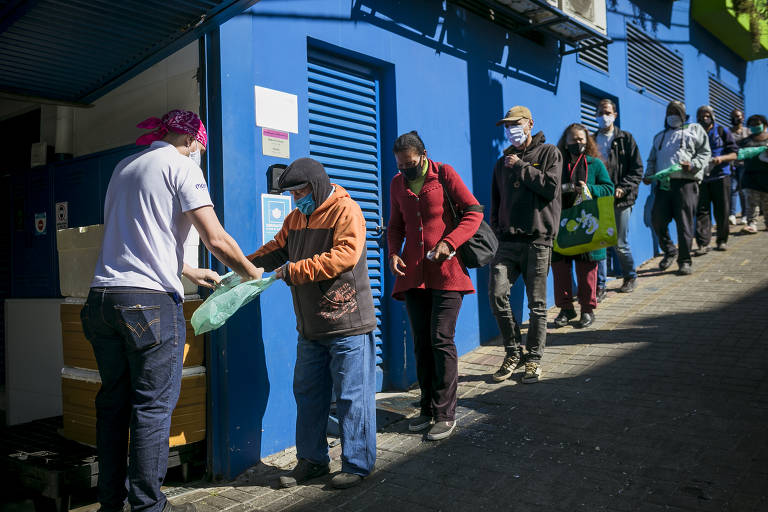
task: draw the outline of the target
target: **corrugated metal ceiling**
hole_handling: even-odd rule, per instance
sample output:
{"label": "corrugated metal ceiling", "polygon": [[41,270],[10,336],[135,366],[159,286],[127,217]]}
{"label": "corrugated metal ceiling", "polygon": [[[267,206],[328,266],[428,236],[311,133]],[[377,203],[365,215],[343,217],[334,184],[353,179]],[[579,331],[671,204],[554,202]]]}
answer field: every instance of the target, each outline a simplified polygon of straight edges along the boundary
{"label": "corrugated metal ceiling", "polygon": [[163,58],[198,38],[202,34],[245,10],[259,0],[164,0],[160,1],[114,0],[0,0],[0,94],[77,103],[88,103]]}

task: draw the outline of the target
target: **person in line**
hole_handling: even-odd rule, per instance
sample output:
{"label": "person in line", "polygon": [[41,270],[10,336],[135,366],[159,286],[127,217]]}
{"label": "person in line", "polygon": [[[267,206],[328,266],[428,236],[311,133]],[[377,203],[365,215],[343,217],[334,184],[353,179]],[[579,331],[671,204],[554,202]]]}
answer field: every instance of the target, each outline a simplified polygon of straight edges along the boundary
{"label": "person in line", "polygon": [[[455,251],[476,232],[483,218],[481,207],[453,167],[429,159],[423,142],[415,130],[397,137],[393,150],[399,171],[391,181],[390,190],[391,211],[387,229],[390,268],[396,278],[392,296],[399,301],[404,299],[413,337],[418,381],[421,393],[420,414],[409,422],[409,431],[416,432],[428,429],[427,440],[439,440],[450,436],[455,427],[458,375],[458,360],[454,337],[457,319],[464,295],[475,291],[467,271]],[[455,227],[447,199],[465,214]]]}
{"label": "person in line", "polygon": [[[585,188],[593,198],[610,196],[615,194],[614,184],[601,158],[594,139],[583,125],[575,123],[568,126],[563,133],[558,144],[564,162],[561,183],[563,210],[572,207]],[[586,328],[592,325],[595,317],[598,262],[606,258],[606,249],[602,248],[581,254],[566,256],[554,251],[552,258],[552,268],[554,281],[555,303],[560,311],[554,322],[556,327],[563,327],[577,317],[573,304],[573,290],[572,269],[575,265],[577,280],[577,292],[581,315],[577,327]]]}
{"label": "person in line", "polygon": [[292,487],[328,473],[330,460],[326,434],[332,396],[335,395],[342,444],[341,471],[331,479],[334,488],[348,488],[358,484],[373,471],[376,457],[375,354],[374,330],[377,324],[367,265],[365,220],[361,208],[340,185],[332,184],[322,164],[312,158],[300,158],[291,163],[279,178],[278,185],[282,191],[290,191],[297,206],[286,218],[280,231],[269,241],[248,257],[257,265],[271,271],[291,288],[298,331],[297,357],[294,373],[293,390],[297,408],[296,432],[297,464],[289,474],[279,477],[282,487]]}
{"label": "person in line", "polygon": [[[763,214],[764,219],[768,226],[768,149],[757,156],[743,160],[744,168],[742,179],[742,184],[747,200],[746,214],[747,218],[747,225],[741,230],[746,234],[754,234],[758,233],[757,220],[759,213]],[[747,124],[750,134],[747,138],[741,140],[739,147],[744,148],[750,148],[768,146],[768,119],[764,116],[757,113],[748,117]],[[735,161],[737,157],[737,152],[723,157],[725,161]]]}
{"label": "person in line", "polygon": [[[556,146],[547,143],[543,132],[533,133],[534,120],[529,109],[523,106],[515,106],[508,110],[503,118],[495,124],[504,126],[504,133],[510,144],[495,164],[492,178],[490,224],[499,240],[499,247],[491,267],[489,283],[489,300],[505,347],[506,355],[498,371],[494,373],[493,379],[498,382],[508,379],[521,364],[525,363],[525,372],[522,378],[523,383],[537,383],[542,374],[541,365],[546,343],[546,289],[553,244],[558,228],[560,216],[560,185],[562,170],[562,156]],[[526,340],[527,358],[523,359],[520,323],[514,316],[509,303],[510,289],[521,275],[525,285],[530,313],[529,327]]]}
{"label": "person in line", "polygon": [[699,189],[699,197],[696,215],[696,225],[695,236],[697,244],[697,249],[693,255],[700,256],[708,253],[710,249],[709,245],[712,237],[712,210],[714,210],[714,219],[717,226],[716,250],[726,251],[729,234],[729,224],[728,217],[730,213],[731,185],[732,174],[731,169],[731,163],[726,161],[722,156],[736,152],[738,148],[729,129],[716,122],[714,110],[709,106],[702,106],[697,111],[697,121],[706,130],[712,155],[710,162],[705,170],[702,182]]}
{"label": "person in line", "polygon": [[[603,158],[610,177],[615,187],[614,198],[615,216],[618,240],[616,248],[611,247],[607,250],[617,253],[624,281],[618,291],[622,293],[630,293],[636,288],[637,275],[629,241],[629,223],[633,207],[638,196],[638,187],[643,175],[643,163],[635,139],[631,133],[621,129],[615,124],[618,114],[615,103],[609,99],[603,99],[597,105],[599,129],[594,136],[600,154]],[[597,302],[601,302],[606,293],[607,269],[606,258],[598,260]]]}
{"label": "person in line", "polygon": [[[658,266],[662,271],[667,270],[677,259],[679,276],[692,274],[691,257],[694,232],[693,223],[698,200],[698,185],[711,158],[708,135],[699,123],[685,123],[688,118],[684,103],[675,100],[670,102],[667,107],[663,130],[655,135],[646,168],[644,183],[652,184],[651,176],[678,163],[682,169],[654,183],[654,198],[652,214],[652,223],[664,255]],[[668,223],[674,219],[677,227],[678,243],[676,248],[669,234]]]}
{"label": "person in line", "polygon": [[92,345],[102,383],[95,402],[97,415],[98,499],[103,512],[123,511],[126,496],[133,512],[195,512],[194,504],[171,506],[161,488],[167,468],[171,414],[179,398],[186,328],[182,308],[183,288],[180,276],[184,275],[197,285],[212,288],[220,281],[218,274],[210,270],[191,267],[183,262],[183,245],[193,225],[214,256],[245,279],[259,279],[263,271],[250,263],[216,218],[200,164],[201,156],[207,145],[206,129],[194,112],[172,110],[161,119],[150,118],[137,126],[155,130],[139,138],[137,145],[150,145],[147,149],[120,161],[112,174],[105,198],[103,243],[87,300],[81,312],[84,333]]}
{"label": "person in line", "polygon": [[[744,168],[743,162],[737,160],[732,162],[731,187],[731,193],[729,219],[730,225],[737,225],[737,202],[741,206],[739,224],[747,224],[746,213],[746,199],[745,194],[741,186],[741,182]],[[731,113],[730,119],[731,123],[730,130],[734,140],[737,145],[744,139],[750,135],[749,129],[744,124],[745,117],[743,111],[739,109],[734,109]]]}

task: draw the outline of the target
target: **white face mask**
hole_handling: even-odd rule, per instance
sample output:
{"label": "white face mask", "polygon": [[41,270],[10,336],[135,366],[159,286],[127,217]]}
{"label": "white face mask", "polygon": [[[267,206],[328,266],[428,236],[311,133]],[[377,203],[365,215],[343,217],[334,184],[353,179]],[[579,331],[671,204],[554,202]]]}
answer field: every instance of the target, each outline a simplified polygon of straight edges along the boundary
{"label": "white face mask", "polygon": [[196,146],[196,150],[194,151],[190,151],[189,156],[197,165],[198,167],[201,166],[201,153],[199,143],[197,143]]}
{"label": "white face mask", "polygon": [[681,117],[677,115],[670,115],[666,117],[666,122],[668,126],[674,129],[678,128],[683,124],[682,121]]}
{"label": "white face mask", "polygon": [[615,120],[615,116],[606,114],[607,115],[597,116],[596,120],[600,129],[604,129],[612,127]]}
{"label": "white face mask", "polygon": [[527,135],[525,129],[522,125],[514,125],[505,127],[505,132],[507,139],[512,145],[516,147],[520,147],[527,139]]}

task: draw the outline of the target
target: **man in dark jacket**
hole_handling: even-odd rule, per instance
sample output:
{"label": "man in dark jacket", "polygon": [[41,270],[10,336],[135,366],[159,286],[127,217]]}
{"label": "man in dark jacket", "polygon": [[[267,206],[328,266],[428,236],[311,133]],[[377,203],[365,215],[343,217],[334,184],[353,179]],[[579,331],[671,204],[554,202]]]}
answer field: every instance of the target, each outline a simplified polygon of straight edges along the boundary
{"label": "man in dark jacket", "polygon": [[532,135],[534,123],[530,110],[522,106],[514,106],[496,125],[504,125],[505,134],[510,144],[494,166],[492,181],[490,218],[492,227],[500,241],[499,249],[491,266],[489,298],[506,350],[506,356],[500,368],[492,377],[499,382],[509,378],[522,361],[520,323],[514,318],[509,301],[510,289],[521,275],[525,284],[530,312],[530,319],[526,345],[528,354],[522,383],[536,383],[541,375],[541,364],[546,338],[546,283],[549,270],[553,242],[557,234],[560,217],[560,186],[562,170],[562,157],[555,145],[546,144],[543,132]]}
{"label": "man in dark jacket", "polygon": [[[629,241],[629,222],[632,209],[638,194],[638,187],[643,175],[643,164],[636,142],[631,133],[620,129],[614,124],[618,114],[615,103],[609,99],[602,99],[597,106],[599,129],[594,135],[609,174],[615,187],[614,200],[615,216],[618,240],[615,252],[617,253],[623,276],[623,283],[618,292],[629,293],[635,289],[637,275]],[[598,282],[597,298],[600,302],[605,297],[605,286],[607,275],[606,258],[598,263]]]}
{"label": "man in dark jacket", "polygon": [[248,258],[285,281],[291,288],[299,335],[293,388],[297,407],[296,440],[298,464],[289,475],[280,477],[281,485],[290,487],[330,472],[326,431],[332,391],[335,395],[342,442],[342,470],[331,482],[334,487],[344,488],[356,485],[373,470],[376,456],[375,366],[374,330],[376,319],[366,260],[366,234],[365,221],[360,207],[340,185],[332,185],[321,163],[309,158],[301,158],[292,163],[280,177],[278,184],[282,191],[290,191],[297,206],[286,218],[279,233]]}
{"label": "man in dark jacket", "polygon": [[694,255],[699,256],[709,253],[709,245],[712,235],[712,225],[711,218],[713,209],[717,227],[716,250],[726,251],[729,234],[729,224],[732,170],[731,163],[723,160],[723,155],[734,153],[739,150],[729,129],[716,122],[713,108],[707,105],[700,107],[697,111],[697,121],[707,131],[712,157],[705,172],[699,190],[699,195],[696,216],[696,227],[695,236],[698,247]]}

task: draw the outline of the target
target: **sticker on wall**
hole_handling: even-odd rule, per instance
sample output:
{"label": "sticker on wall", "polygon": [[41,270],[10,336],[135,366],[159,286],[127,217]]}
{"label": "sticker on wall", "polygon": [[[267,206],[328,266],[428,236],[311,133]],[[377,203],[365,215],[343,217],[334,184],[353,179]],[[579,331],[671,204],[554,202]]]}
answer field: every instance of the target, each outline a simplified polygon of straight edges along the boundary
{"label": "sticker on wall", "polygon": [[261,194],[262,226],[262,243],[266,243],[274,238],[281,228],[285,219],[292,209],[291,204],[291,197],[286,195]]}
{"label": "sticker on wall", "polygon": [[255,86],[255,111],[256,125],[261,127],[293,133],[298,133],[298,104],[296,95],[262,87]]}
{"label": "sticker on wall", "polygon": [[290,157],[289,144],[289,133],[287,132],[265,128],[262,129],[262,151],[263,155],[284,158],[288,159]]}
{"label": "sticker on wall", "polygon": [[45,211],[41,213],[35,213],[34,218],[35,234],[38,236],[47,235],[47,215]]}
{"label": "sticker on wall", "polygon": [[68,202],[59,202],[55,204],[56,220],[56,229],[68,229]]}

